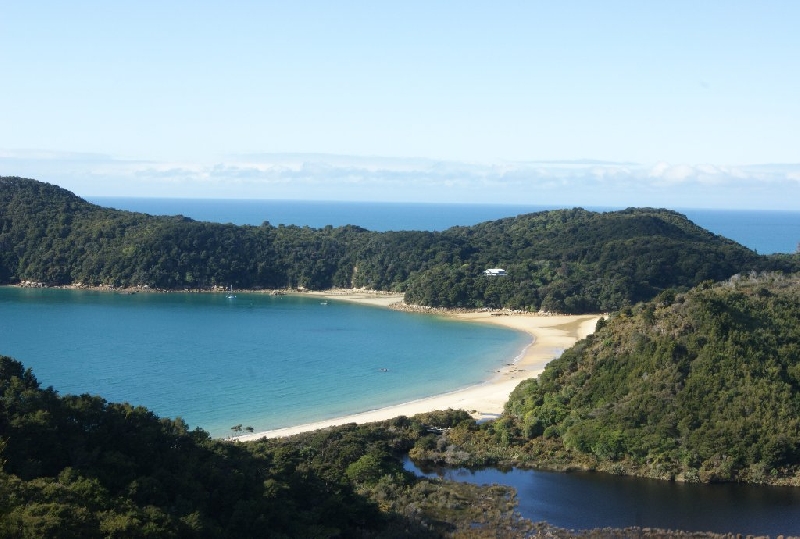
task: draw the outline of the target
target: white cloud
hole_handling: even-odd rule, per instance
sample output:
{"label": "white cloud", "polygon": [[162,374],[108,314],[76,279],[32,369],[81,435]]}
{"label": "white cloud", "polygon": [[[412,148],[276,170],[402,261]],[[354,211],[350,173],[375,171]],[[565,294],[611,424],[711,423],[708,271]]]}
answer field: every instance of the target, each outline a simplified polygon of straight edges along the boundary
{"label": "white cloud", "polygon": [[30,177],[62,186],[83,196],[137,196],[211,198],[281,198],[292,199],[514,203],[619,207],[634,206],[685,207],[776,208],[795,209],[800,195],[800,164],[729,166],[718,164],[671,164],[663,162],[651,166],[628,163],[593,161],[551,161],[472,163],[426,159],[312,154],[245,154],[231,155],[205,163],[114,159],[109,156],[94,154],[69,154],[58,152],[0,150],[0,174]]}
{"label": "white cloud", "polygon": [[664,163],[659,163],[650,170],[649,177],[661,180],[667,183],[680,183],[697,176],[695,168],[688,165],[671,165]]}

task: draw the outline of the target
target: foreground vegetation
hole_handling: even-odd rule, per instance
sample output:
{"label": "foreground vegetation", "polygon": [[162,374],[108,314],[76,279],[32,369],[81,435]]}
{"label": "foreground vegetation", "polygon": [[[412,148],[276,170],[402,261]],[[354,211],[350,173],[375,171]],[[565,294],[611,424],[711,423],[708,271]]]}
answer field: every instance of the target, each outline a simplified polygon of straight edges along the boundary
{"label": "foreground vegetation", "polygon": [[[356,226],[315,228],[280,225],[238,226],[194,221],[181,216],[160,217],[99,207],[53,185],[26,179],[0,177],[0,284],[34,281],[50,285],[82,284],[167,289],[206,289],[214,286],[255,289],[361,287],[405,293],[406,303],[442,307],[493,307],[573,313],[607,312],[650,299],[667,288],[687,289],[705,280],[723,280],[738,272],[773,270],[800,270],[800,258],[789,256],[762,257],[738,244],[699,228],[680,214],[665,210],[641,209],[599,213],[579,209],[542,212],[438,232],[372,232]],[[484,269],[503,266],[509,275],[499,278],[485,277]]]}
{"label": "foreground vegetation", "polygon": [[144,408],[106,402],[96,395],[60,396],[51,388],[41,388],[33,374],[11,358],[0,356],[0,427],[3,467],[0,473],[0,537],[82,537],[438,537],[472,529],[477,537],[481,530],[510,530],[497,536],[515,537],[535,528],[514,514],[514,491],[503,487],[486,488],[418,479],[403,471],[400,457],[429,426],[448,427],[466,415],[454,413],[431,414],[411,420],[404,418],[365,427],[351,425],[287,439],[240,444],[211,439],[202,429],[189,430],[183,420],[160,419]]}
{"label": "foreground vegetation", "polygon": [[353,424],[281,439],[244,443],[213,440],[201,429],[190,430],[184,421],[159,418],[144,408],[106,402],[96,395],[60,396],[51,388],[41,388],[32,372],[11,358],[0,357],[0,538],[124,538],[309,537],[411,538],[630,537],[722,537],[711,533],[688,533],[648,529],[600,530],[573,532],[526,520],[517,515],[514,489],[501,486],[481,486],[415,477],[403,469],[401,458],[409,450],[462,429],[477,429],[473,420],[464,411],[443,411],[360,426]]}

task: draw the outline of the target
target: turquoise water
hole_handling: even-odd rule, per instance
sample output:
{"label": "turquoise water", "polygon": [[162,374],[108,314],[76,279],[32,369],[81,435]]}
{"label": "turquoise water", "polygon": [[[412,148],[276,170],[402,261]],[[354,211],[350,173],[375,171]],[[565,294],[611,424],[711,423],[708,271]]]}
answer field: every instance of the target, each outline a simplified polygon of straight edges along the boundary
{"label": "turquoise water", "polygon": [[230,427],[238,423],[261,431],[370,410],[483,382],[500,366],[513,360],[530,341],[527,335],[497,327],[359,305],[333,300],[323,306],[317,298],[240,293],[232,300],[222,294],[144,293],[129,295],[101,292],[0,287],[0,354],[12,356],[32,369],[43,386],[52,386],[62,394],[96,393],[108,400],[146,406],[162,417],[183,417],[193,428],[198,426],[221,438],[231,433]]}
{"label": "turquoise water", "polygon": [[[469,325],[450,320],[335,302],[323,307],[317,299],[241,294],[234,302],[213,294],[140,294],[128,296],[94,292],[0,289],[0,354],[12,355],[33,369],[40,381],[64,393],[94,392],[109,400],[145,405],[164,417],[179,416],[217,436],[226,436],[231,425],[240,424],[266,430],[368,410],[462,387],[485,380],[496,367],[514,358],[528,340],[526,336],[497,328]],[[319,227],[352,223],[374,230],[436,230],[545,209],[535,206],[460,204],[427,204],[120,198],[94,198],[95,203],[154,214],[183,214],[199,220],[259,224],[263,221]],[[701,226],[763,253],[794,251],[800,239],[800,212],[726,210],[685,210],[688,217]]]}

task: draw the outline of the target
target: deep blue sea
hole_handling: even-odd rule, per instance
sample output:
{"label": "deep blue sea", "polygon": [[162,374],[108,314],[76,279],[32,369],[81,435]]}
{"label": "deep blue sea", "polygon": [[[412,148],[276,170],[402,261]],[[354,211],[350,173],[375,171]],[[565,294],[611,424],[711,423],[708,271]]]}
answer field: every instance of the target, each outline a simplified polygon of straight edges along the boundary
{"label": "deep blue sea", "polygon": [[[158,215],[183,215],[197,220],[225,223],[259,225],[266,221],[276,226],[280,224],[321,228],[327,225],[338,226],[353,224],[373,231],[406,230],[440,231],[455,226],[469,226],[480,222],[556,208],[551,206],[488,204],[395,203],[339,202],[276,200],[224,200],[109,197],[86,197],[89,201],[103,206]],[[794,253],[800,242],[800,211],[692,209],[671,208],[682,213],[699,226],[735,241],[762,254],[783,253]],[[589,207],[592,211],[606,211],[622,208]]]}

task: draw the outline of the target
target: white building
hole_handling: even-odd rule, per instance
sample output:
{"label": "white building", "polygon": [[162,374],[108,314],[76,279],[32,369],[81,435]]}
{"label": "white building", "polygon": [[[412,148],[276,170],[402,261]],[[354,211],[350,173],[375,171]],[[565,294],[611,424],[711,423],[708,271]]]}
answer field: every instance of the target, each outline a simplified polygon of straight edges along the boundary
{"label": "white building", "polygon": [[506,276],[507,274],[505,270],[501,268],[492,268],[484,270],[484,275],[491,276]]}

